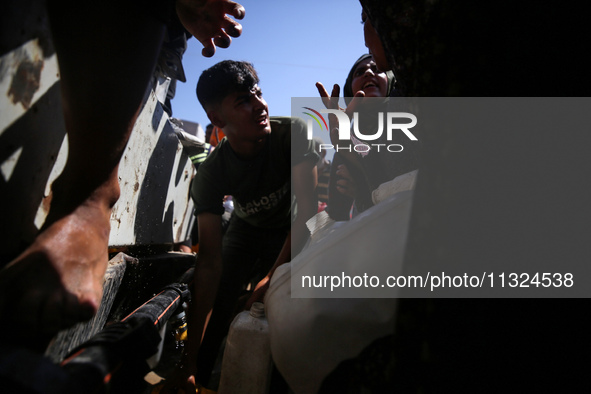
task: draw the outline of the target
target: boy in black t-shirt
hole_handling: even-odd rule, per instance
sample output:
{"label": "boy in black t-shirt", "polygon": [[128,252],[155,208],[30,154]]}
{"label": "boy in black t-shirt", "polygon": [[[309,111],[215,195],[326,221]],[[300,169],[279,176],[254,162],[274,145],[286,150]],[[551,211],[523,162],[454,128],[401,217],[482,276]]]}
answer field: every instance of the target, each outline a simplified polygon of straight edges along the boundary
{"label": "boy in black t-shirt", "polygon": [[[262,277],[247,305],[262,299],[275,268],[291,259],[291,250],[299,251],[309,235],[305,222],[316,213],[317,205],[314,192],[317,180],[315,165],[319,159],[312,142],[306,139],[305,123],[299,119],[269,117],[267,103],[263,99],[256,72],[251,64],[244,62],[224,61],[203,72],[197,86],[197,96],[212,123],[223,130],[226,136],[201,166],[192,187],[192,196],[195,202],[199,231],[200,245],[195,274],[195,294],[190,321],[190,332],[186,360],[191,374],[197,373],[198,380],[206,385],[221,342],[227,331],[239,294],[252,275],[255,262],[259,261],[259,273]],[[232,195],[235,207],[228,229],[222,241],[221,222],[224,195]],[[292,225],[291,217],[292,195],[290,191],[292,183],[297,203],[297,215]],[[213,306],[213,312],[200,349],[199,344],[206,317]],[[191,365],[199,348],[198,366]]]}

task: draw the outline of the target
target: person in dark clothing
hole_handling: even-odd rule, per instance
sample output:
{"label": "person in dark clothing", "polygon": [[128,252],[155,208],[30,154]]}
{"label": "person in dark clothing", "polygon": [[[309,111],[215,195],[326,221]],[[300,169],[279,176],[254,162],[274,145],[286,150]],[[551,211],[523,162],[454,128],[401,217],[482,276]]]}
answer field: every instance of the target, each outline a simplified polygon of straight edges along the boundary
{"label": "person in dark clothing", "polygon": [[45,223],[34,242],[0,271],[0,312],[3,318],[20,322],[12,327],[26,337],[51,337],[60,330],[93,316],[101,302],[103,278],[108,262],[107,251],[111,209],[119,197],[118,165],[132,129],[160,50],[165,23],[176,14],[184,27],[204,45],[202,55],[213,56],[216,46],[224,47],[241,34],[241,26],[227,15],[240,19],[244,16],[243,6],[228,0],[178,0],[174,3],[158,1],[144,3],[130,0],[92,2],[65,0],[48,0],[47,7],[53,40],[59,64],[64,115],[69,144],[68,158],[63,172],[53,184],[51,207]]}
{"label": "person in dark clothing", "polygon": [[[278,266],[290,261],[292,252],[302,248],[309,235],[305,223],[317,210],[315,198],[317,154],[312,141],[307,140],[305,124],[300,118],[270,117],[267,104],[258,85],[259,79],[252,65],[245,62],[223,61],[204,71],[198,82],[197,95],[209,118],[215,126],[220,127],[226,136],[200,167],[191,189],[198,223],[200,247],[195,272],[195,297],[189,322],[189,337],[183,362],[187,368],[180,370],[181,380],[195,376],[202,384],[206,384],[221,343],[230,323],[237,299],[244,285],[251,279],[255,263],[260,259],[263,265],[258,274],[260,279],[247,305],[262,299],[268,287],[270,278]],[[224,212],[223,202],[226,195],[232,195],[234,208],[228,229],[222,239],[221,216]],[[292,223],[292,183],[297,206],[297,215]],[[212,312],[203,340],[200,345],[207,315]]]}
{"label": "person in dark clothing", "polygon": [[[354,201],[353,212],[362,212],[373,205],[371,193],[383,183],[387,182],[398,176],[418,169],[420,143],[409,142],[395,139],[405,139],[405,136],[394,136],[395,140],[385,141],[384,135],[375,143],[389,143],[404,142],[404,151],[399,153],[384,152],[371,149],[367,152],[356,153],[344,152],[336,152],[334,159],[329,190],[329,198],[328,213],[334,220],[348,220],[350,216],[351,206]],[[390,71],[380,71],[372,54],[364,54],[355,62],[348,75],[343,88],[345,102],[348,106],[344,111],[349,114],[353,112],[356,103],[352,103],[353,97],[381,97],[398,96],[398,92],[394,89],[395,79],[394,74]],[[328,93],[322,84],[318,82],[317,87],[322,97],[328,97]],[[338,85],[336,85],[332,95],[338,95]],[[372,123],[366,126],[371,129],[378,126]],[[331,138],[335,140],[333,132]],[[337,145],[338,141],[332,141]]]}

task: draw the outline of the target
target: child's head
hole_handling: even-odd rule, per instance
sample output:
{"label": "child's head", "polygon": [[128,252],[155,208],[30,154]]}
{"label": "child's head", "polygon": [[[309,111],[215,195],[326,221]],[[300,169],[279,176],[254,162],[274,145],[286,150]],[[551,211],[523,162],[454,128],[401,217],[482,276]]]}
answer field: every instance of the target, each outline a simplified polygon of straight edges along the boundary
{"label": "child's head", "polygon": [[222,61],[203,72],[197,85],[197,96],[204,108],[211,123],[223,130],[228,142],[235,152],[245,157],[257,152],[264,144],[271,131],[271,125],[266,101],[262,98],[262,91],[258,85],[259,79],[252,65],[248,62]]}
{"label": "child's head", "polygon": [[[390,71],[380,71],[377,67],[374,58],[371,54],[364,54],[355,62],[351,69],[343,86],[343,92],[346,104],[350,103],[352,97],[360,90],[364,91],[366,97],[388,97],[394,87],[395,79],[394,74]],[[373,88],[365,85],[373,83]],[[372,72],[366,73],[369,69]]]}
{"label": "child's head", "polygon": [[203,72],[199,79],[196,90],[197,96],[199,101],[205,110],[208,111],[221,103],[224,98],[228,95],[235,92],[249,92],[259,81],[258,76],[252,64],[244,61],[238,61],[226,60],[216,64]]}

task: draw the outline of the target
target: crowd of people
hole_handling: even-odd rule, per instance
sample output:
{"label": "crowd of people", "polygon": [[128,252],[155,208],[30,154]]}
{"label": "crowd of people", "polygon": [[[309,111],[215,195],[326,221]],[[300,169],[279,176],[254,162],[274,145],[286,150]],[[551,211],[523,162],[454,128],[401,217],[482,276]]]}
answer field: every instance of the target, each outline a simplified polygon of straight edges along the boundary
{"label": "crowd of people", "polygon": [[[25,323],[33,333],[39,330],[49,338],[60,330],[90,318],[97,311],[102,295],[102,280],[106,267],[110,211],[119,197],[118,164],[140,107],[144,89],[156,64],[166,26],[196,37],[203,45],[203,56],[213,56],[216,46],[227,47],[241,32],[241,26],[230,18],[241,19],[245,13],[243,6],[228,0],[178,0],[173,8],[155,0],[139,11],[133,1],[118,2],[116,14],[104,3],[86,3],[82,5],[66,0],[50,0],[46,5],[60,68],[64,114],[70,147],[68,160],[62,175],[54,182],[50,213],[35,241],[0,271],[1,290],[0,307],[3,317],[15,319],[27,311]],[[368,208],[367,194],[379,184],[402,172],[387,173],[378,180],[370,178],[384,172],[371,167],[379,163],[339,154],[332,165],[318,149],[319,141],[306,140],[305,125],[300,118],[270,117],[254,67],[246,62],[224,61],[203,72],[197,85],[197,95],[211,122],[206,131],[207,154],[200,158],[198,171],[191,190],[197,221],[199,251],[196,262],[193,302],[189,316],[189,338],[183,360],[184,366],[168,385],[167,389],[207,382],[241,292],[251,281],[255,284],[246,308],[256,301],[262,301],[275,269],[286,262],[303,247],[310,235],[305,222],[324,208],[335,218],[348,218],[352,210],[362,211]],[[362,56],[353,66],[344,86],[348,104],[351,97],[386,97],[395,93],[394,76],[382,58],[383,49],[374,46],[377,41],[365,32],[371,54]],[[226,211],[223,203],[231,198],[234,208],[227,230],[222,232],[222,216]],[[7,296],[15,286],[25,289],[16,301],[8,302]],[[109,30],[97,29],[109,19]],[[320,96],[330,97],[319,83]],[[94,147],[90,151],[84,148],[90,141]]]}
{"label": "crowd of people", "polygon": [[[60,69],[64,116],[70,145],[66,167],[53,185],[51,207],[48,217],[34,242],[2,268],[0,308],[4,318],[23,318],[33,334],[40,330],[48,339],[62,329],[94,316],[102,297],[102,278],[106,269],[110,211],[119,197],[118,165],[140,107],[144,89],[156,65],[166,28],[196,37],[203,45],[203,56],[213,56],[216,46],[227,47],[241,32],[241,26],[230,18],[241,19],[245,13],[243,6],[228,0],[178,0],[173,7],[156,0],[139,10],[133,1],[118,2],[115,14],[107,4],[86,3],[82,6],[67,0],[47,1],[47,9]],[[339,205],[349,214],[355,200],[357,209],[365,209],[359,193],[368,193],[367,170],[352,157],[347,164],[339,157],[332,167],[314,142],[306,139],[303,120],[285,117],[271,117],[259,86],[257,73],[249,63],[224,61],[203,72],[197,87],[197,95],[211,122],[207,130],[207,160],[199,160],[199,168],[191,190],[196,209],[199,250],[195,269],[194,299],[189,320],[190,333],[183,362],[186,367],[171,383],[178,386],[207,381],[241,291],[254,279],[254,290],[245,307],[263,298],[273,272],[303,247],[309,235],[305,222],[320,210],[326,209],[337,217],[337,200],[346,199]],[[393,90],[393,75],[377,69],[371,55],[365,55],[353,66],[344,90],[351,96],[388,96]],[[234,202],[234,212],[223,236],[221,216],[228,198]],[[15,287],[27,289],[9,302],[8,295]],[[109,20],[109,30],[98,29],[105,20]],[[316,190],[320,168],[321,191]],[[93,150],[83,149],[91,141]],[[202,332],[213,309],[202,340]],[[376,83],[368,88],[368,79]],[[297,215],[292,215],[297,202]]]}
{"label": "crowd of people", "polygon": [[[256,301],[262,301],[274,271],[301,250],[310,235],[305,222],[319,211],[326,210],[335,220],[349,219],[352,211],[362,211],[371,208],[371,192],[381,184],[418,168],[418,143],[401,155],[386,155],[372,151],[368,154],[336,154],[335,165],[327,161],[319,147],[321,141],[307,140],[303,120],[296,118],[270,117],[267,105],[262,95],[257,74],[251,64],[243,62],[223,61],[203,72],[197,86],[197,96],[214,127],[226,135],[199,168],[191,192],[195,205],[199,237],[199,252],[196,265],[194,293],[199,302],[190,318],[190,336],[186,358],[187,367],[175,381],[179,384],[192,375],[202,384],[207,384],[221,345],[236,310],[240,294],[252,281],[255,285],[244,307],[248,308]],[[370,52],[355,62],[344,84],[345,99],[350,108],[340,109],[351,113],[362,97],[385,97],[397,95],[394,76],[384,59],[376,61],[373,54],[384,54],[381,42],[370,37],[375,32],[363,13]],[[220,220],[224,212],[223,201],[229,195],[233,197],[234,211],[228,228],[222,237]],[[331,98],[319,82],[318,90],[328,108],[333,108],[339,94],[335,87]],[[200,338],[209,311],[212,311],[202,341],[194,338]],[[335,145],[352,142],[339,140],[334,132],[330,135]],[[292,220],[294,198],[298,212]],[[208,130],[206,137],[212,138],[214,134]],[[383,69],[376,67],[381,60]]]}
{"label": "crowd of people", "polygon": [[[223,61],[202,72],[197,87],[197,97],[211,122],[206,129],[206,152],[193,162],[198,166],[191,188],[197,222],[194,243],[199,243],[193,285],[193,298],[188,320],[189,333],[180,367],[168,380],[162,392],[191,391],[208,383],[223,340],[236,311],[263,300],[275,271],[303,249],[310,235],[306,222],[321,210],[337,221],[347,221],[377,204],[371,193],[388,181],[420,169],[421,143],[405,140],[405,150],[394,156],[370,149],[362,152],[340,149],[331,162],[326,159],[319,140],[307,140],[305,123],[299,118],[271,116],[259,84],[257,72],[249,62]],[[154,69],[167,24],[179,24],[203,44],[203,56],[213,56],[216,47],[226,47],[241,34],[241,25],[234,20],[244,18],[245,8],[229,0],[178,0],[174,2],[152,1],[139,12],[135,1],[82,3],[69,0],[47,0],[48,12],[60,68],[64,116],[71,148],[65,170],[54,183],[50,212],[36,240],[0,270],[0,312],[5,319],[21,320],[29,334],[50,337],[63,329],[90,318],[97,310],[102,296],[102,279],[106,269],[110,212],[119,197],[118,165],[139,110],[144,90]],[[376,30],[364,10],[362,17],[367,54],[363,54],[352,66],[342,87],[346,108],[339,108],[340,87],[336,84],[330,93],[320,82],[316,86],[326,108],[351,114],[361,107],[364,98],[390,98],[401,96],[391,62]],[[340,139],[336,116],[329,116],[332,146],[345,147],[356,141]],[[234,204],[228,224],[224,224],[228,200]],[[240,297],[247,288],[252,289],[247,298]],[[99,29],[108,19],[110,29]],[[377,125],[363,124],[369,131]]]}

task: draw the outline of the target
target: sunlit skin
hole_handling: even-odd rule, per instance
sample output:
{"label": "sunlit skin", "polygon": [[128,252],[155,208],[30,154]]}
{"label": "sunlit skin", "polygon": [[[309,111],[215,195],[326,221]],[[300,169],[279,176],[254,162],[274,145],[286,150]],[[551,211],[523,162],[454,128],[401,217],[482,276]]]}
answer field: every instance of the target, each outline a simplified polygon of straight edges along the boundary
{"label": "sunlit skin", "polygon": [[387,75],[383,72],[379,71],[374,60],[370,58],[364,60],[358,65],[354,71],[351,85],[353,93],[355,94],[360,91],[364,91],[365,97],[384,97],[387,95],[388,83]]}
{"label": "sunlit skin", "polygon": [[[110,2],[77,2],[70,0],[49,0],[47,6],[59,66],[64,120],[68,134],[69,156],[63,172],[53,184],[51,206],[46,222],[34,242],[21,254],[0,271],[0,313],[5,321],[18,321],[18,325],[6,324],[4,330],[14,330],[14,335],[5,335],[10,341],[20,336],[28,338],[51,337],[59,330],[93,316],[101,302],[103,278],[107,267],[111,209],[119,197],[118,163],[129,137],[157,58],[165,26],[147,13],[137,12],[137,7],[122,2],[115,13]],[[243,6],[228,0],[176,0],[177,13],[187,30],[204,45],[203,55],[212,56],[216,46],[227,47],[233,37],[239,37],[243,28],[231,18],[241,19],[245,14]],[[96,56],[108,52],[110,56]]]}
{"label": "sunlit skin", "polygon": [[269,117],[268,106],[258,85],[254,85],[249,91],[232,93],[225,97],[220,104],[213,109],[208,111],[208,115],[213,124],[223,129],[232,148],[239,157],[246,158],[254,157],[263,148],[266,138],[270,134],[271,130]]}
{"label": "sunlit skin", "polygon": [[231,37],[239,37],[242,32],[242,26],[227,15],[229,15],[237,19],[243,19],[245,15],[245,10],[243,6],[230,0],[176,0],[175,5],[179,19],[186,29],[203,45],[202,54],[205,57],[210,57],[214,55],[216,51],[216,46],[222,48],[228,48],[232,41]]}

